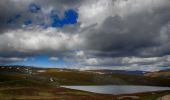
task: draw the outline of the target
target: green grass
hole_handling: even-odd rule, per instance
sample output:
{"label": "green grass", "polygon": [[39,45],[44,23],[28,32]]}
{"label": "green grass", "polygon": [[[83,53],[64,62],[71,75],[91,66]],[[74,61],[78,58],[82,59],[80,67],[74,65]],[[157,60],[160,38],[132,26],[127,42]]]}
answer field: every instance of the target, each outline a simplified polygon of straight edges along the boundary
{"label": "green grass", "polygon": [[160,78],[153,78],[142,76],[136,75],[118,74],[110,74],[104,75],[91,73],[83,72],[73,71],[65,72],[67,71],[59,72],[60,71],[51,72],[53,71],[45,73],[39,75],[41,76],[48,77],[52,77],[61,85],[109,85],[113,84],[118,85],[148,85],[165,86],[169,86],[170,82],[170,79]]}
{"label": "green grass", "polygon": [[131,75],[117,74],[113,74],[112,77],[114,78],[118,78],[124,80],[130,84],[137,85],[144,85],[159,86],[170,86],[170,79],[162,78],[152,78],[143,76],[135,75]]}
{"label": "green grass", "polygon": [[94,75],[94,74],[87,73],[73,72],[49,72],[51,73],[47,73],[43,74],[43,76],[47,76],[51,77],[56,78],[57,82],[61,84],[62,85],[95,85],[97,84],[93,81]]}
{"label": "green grass", "polygon": [[163,93],[158,93],[147,96],[145,96],[141,97],[141,100],[156,100],[160,97],[170,94],[170,92],[161,92]]}
{"label": "green grass", "polygon": [[72,90],[63,88],[49,87],[40,87],[36,86],[38,87],[6,87],[0,88],[0,100],[13,100],[18,99],[16,100],[20,99],[23,100],[28,99],[32,99],[30,100],[35,99],[35,100],[38,99],[44,99],[46,100],[54,98],[59,98],[59,100],[62,98],[72,97],[73,95],[73,97],[78,96],[93,96],[94,94],[95,93],[85,92],[86,91]]}
{"label": "green grass", "polygon": [[[170,79],[160,78],[153,78],[135,75],[119,74],[106,74],[104,75],[86,72],[70,71],[60,71],[51,69],[44,73],[35,73],[31,75],[18,73],[18,74],[11,73],[1,74],[0,72],[0,100],[15,100],[15,98],[22,99],[41,99],[45,98],[45,100],[47,100],[51,98],[65,99],[69,96],[73,97],[82,96],[88,96],[92,97],[96,95],[93,93],[88,92],[65,89],[55,86],[58,85],[107,85],[136,85],[152,85],[165,86],[169,86],[170,84]],[[154,100],[159,97],[168,94],[170,94],[170,92],[162,92],[160,93],[154,94],[150,94],[145,96],[141,96],[141,100]],[[50,82],[50,78],[53,78],[54,81]],[[74,100],[76,99],[72,99],[70,100]],[[36,72],[36,70],[33,71]],[[113,95],[110,96],[113,97]]]}
{"label": "green grass", "polygon": [[[136,75],[118,74],[108,74],[104,75],[91,73],[86,72],[70,71],[56,71],[58,70],[51,71],[53,70],[42,73],[37,73],[32,75],[22,74],[0,74],[0,86],[8,85],[19,86],[23,85],[24,86],[42,86],[49,85],[53,86],[60,85],[144,85],[165,86],[170,86],[170,79],[162,78],[153,78],[142,76]],[[50,78],[53,78],[54,82],[50,82]]]}
{"label": "green grass", "polygon": [[40,81],[36,80],[26,79],[21,79],[19,80],[12,80],[4,82],[2,82],[0,83],[0,87],[7,86],[14,86],[12,87],[21,86],[34,86],[32,87],[38,86],[39,87],[48,86],[48,84],[44,82],[44,83]]}

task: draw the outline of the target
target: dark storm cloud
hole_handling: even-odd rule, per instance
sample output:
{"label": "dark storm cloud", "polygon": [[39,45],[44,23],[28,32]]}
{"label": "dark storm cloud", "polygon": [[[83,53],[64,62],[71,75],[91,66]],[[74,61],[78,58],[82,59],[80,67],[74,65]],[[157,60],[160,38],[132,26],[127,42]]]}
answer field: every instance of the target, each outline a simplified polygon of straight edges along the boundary
{"label": "dark storm cloud", "polygon": [[49,1],[45,0],[37,0],[37,2],[44,4],[49,4],[47,3],[55,5],[62,5],[60,6],[64,5],[68,5],[71,6],[69,5],[74,6],[80,4],[84,1],[80,0],[72,0],[74,1],[68,0],[47,0]]}
{"label": "dark storm cloud", "polygon": [[16,13],[17,10],[14,9],[16,9],[14,5],[12,4],[13,3],[8,0],[1,0],[0,3],[0,8],[1,6],[0,13],[0,33],[2,33],[2,31],[8,28],[6,22],[7,24],[7,20],[9,19],[9,17]]}
{"label": "dark storm cloud", "polygon": [[[1,0],[0,3],[0,55],[1,58],[0,61],[4,62],[16,60],[21,60],[28,57],[45,54],[46,55],[59,57],[66,58],[66,60],[80,63],[80,65],[109,66],[113,65],[118,66],[129,66],[134,65],[145,66],[167,66],[169,65],[168,61],[170,52],[170,6],[169,7],[170,1],[168,0]],[[65,20],[67,24],[59,23],[59,22],[66,18],[71,19],[65,14],[70,8],[74,15],[74,22],[68,22],[71,20]],[[51,13],[53,12],[57,14],[57,18],[51,19]],[[38,26],[39,24],[44,25],[43,29]],[[52,27],[50,21],[55,22]],[[59,28],[58,25],[61,25]]]}
{"label": "dark storm cloud", "polygon": [[[167,55],[163,52],[151,52],[147,55],[142,55],[141,51],[146,49],[147,48],[151,48],[158,47],[165,44],[161,42],[160,32],[162,28],[168,24],[169,24],[170,20],[170,12],[169,14],[170,7],[162,7],[164,8],[155,9],[154,8],[152,12],[140,12],[129,16],[125,18],[121,18],[120,16],[109,17],[105,19],[101,26],[100,25],[99,29],[90,31],[88,35],[85,34],[87,41],[87,48],[93,50],[100,51],[99,55],[102,56],[116,56],[114,57],[121,56],[162,56]],[[169,33],[166,33],[167,37],[169,37]],[[165,52],[167,52],[166,49]],[[149,54],[152,53],[154,54]]]}
{"label": "dark storm cloud", "polygon": [[[17,17],[17,15],[20,15],[20,17],[24,17],[23,16],[27,18],[34,19],[35,16],[27,13],[29,13],[28,9],[29,11],[29,7],[31,11],[30,5],[34,5],[35,3],[35,7],[42,7],[42,9],[38,9],[42,11],[45,10],[49,10],[48,13],[50,13],[50,11],[55,10],[62,14],[64,14],[64,11],[68,9],[74,9],[81,4],[82,1],[80,0],[76,0],[72,1],[68,0],[36,0],[1,0],[0,3],[0,31],[1,35],[4,31],[11,29],[15,29],[22,28],[21,26],[21,22],[17,21],[15,17]],[[10,22],[15,22],[15,25],[9,25]],[[19,19],[23,21],[24,24],[24,20],[21,18]],[[26,24],[26,21],[25,22]]]}
{"label": "dark storm cloud", "polygon": [[[15,57],[19,58],[23,58],[32,56],[45,54],[52,55],[56,55],[56,57],[59,52],[62,52],[62,50],[58,50],[54,49],[51,50],[52,47],[49,48],[43,47],[43,49],[35,50],[27,52],[27,50],[23,48],[27,48],[28,47],[23,47],[25,44],[21,45],[24,41],[22,41],[23,38],[27,39],[31,41],[35,41],[34,40],[30,40],[30,37],[28,36],[31,36],[33,38],[38,35],[35,33],[34,35],[34,31],[29,29],[28,31],[27,29],[28,35],[27,37],[27,33],[23,34],[22,32],[24,32],[24,27],[23,29],[22,25],[29,25],[33,23],[34,23],[35,17],[39,14],[40,17],[43,13],[45,15],[46,13],[50,15],[51,11],[55,10],[62,14],[63,13],[68,9],[74,9],[82,2],[79,0],[70,1],[66,0],[19,0],[1,0],[0,3],[0,34],[2,34],[0,37],[0,51],[1,63],[4,62],[8,62],[7,60],[11,61],[12,60],[7,58],[15,58]],[[77,30],[74,30],[77,26],[75,28],[70,25],[63,30],[67,31],[71,30],[74,32]],[[41,34],[40,38],[45,39],[49,37],[50,40],[50,36],[46,35],[45,34],[45,38],[42,37],[44,37],[43,32],[41,36]],[[60,38],[62,38],[62,36],[58,35],[56,36],[56,40],[58,40]],[[64,46],[60,46],[61,48],[65,48]],[[26,39],[25,43],[29,43],[28,42]],[[32,34],[29,35],[29,30],[30,30],[30,33]],[[54,31],[53,33],[57,32],[58,31]],[[8,37],[12,36],[11,39]],[[21,30],[19,31],[17,33],[17,30]],[[68,15],[67,18],[69,18]],[[19,46],[19,45],[21,46],[20,48]],[[19,48],[21,49],[20,51]],[[57,55],[56,53],[57,51]]]}

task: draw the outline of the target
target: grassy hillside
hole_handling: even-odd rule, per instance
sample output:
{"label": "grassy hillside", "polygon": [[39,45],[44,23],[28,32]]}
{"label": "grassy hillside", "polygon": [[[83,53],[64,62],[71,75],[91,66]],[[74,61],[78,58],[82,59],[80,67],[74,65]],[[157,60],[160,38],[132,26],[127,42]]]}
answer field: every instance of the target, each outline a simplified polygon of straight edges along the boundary
{"label": "grassy hillside", "polygon": [[115,78],[121,79],[125,81],[129,84],[138,85],[148,85],[163,86],[170,86],[170,79],[165,78],[155,77],[154,78],[148,77],[137,75],[130,75],[118,74],[114,74],[112,75],[114,79]]}
{"label": "grassy hillside", "polygon": [[[134,75],[119,73],[110,73],[112,74],[104,73],[100,73],[83,71],[60,69],[47,69],[33,68],[24,73],[25,69],[17,69],[19,70],[17,73],[16,67],[14,71],[14,69],[9,69],[1,70],[0,77],[0,85],[4,82],[7,84],[11,84],[16,85],[21,83],[25,85],[29,85],[29,83],[33,83],[39,85],[40,83],[40,86],[48,83],[48,85],[56,85],[54,86],[61,85],[145,85],[164,86],[170,86],[170,79],[161,77],[151,77],[139,75]],[[30,82],[25,82],[25,81],[29,81]]]}
{"label": "grassy hillside", "polygon": [[59,83],[61,85],[149,85],[166,86],[170,86],[170,79],[164,78],[152,78],[139,75],[131,75],[115,73],[111,74],[104,74],[88,72],[76,71],[64,71],[54,70],[48,69],[46,72],[37,74],[37,76],[49,77],[53,78],[53,81],[55,81]]}
{"label": "grassy hillside", "polygon": [[141,93],[131,94],[113,95],[102,94],[98,94],[87,92],[75,90],[68,89],[62,88],[52,88],[46,87],[42,88],[36,87],[20,87],[10,88],[12,87],[5,88],[1,88],[0,86],[0,100],[157,100],[157,99],[170,94],[170,91],[165,91],[153,92]]}
{"label": "grassy hillside", "polygon": [[154,72],[146,73],[145,76],[152,77],[156,77],[169,78],[170,80],[170,70],[166,70],[168,71],[162,71]]}
{"label": "grassy hillside", "polygon": [[169,86],[170,84],[170,80],[165,78],[152,78],[139,75],[133,75],[114,73],[115,74],[102,73],[90,72],[73,70],[59,69],[53,69],[31,68],[20,68],[14,67],[16,68],[11,68],[7,67],[0,70],[0,100],[105,100],[139,100],[154,100],[163,96],[166,95],[170,94],[170,91],[149,92],[147,93],[130,94],[114,95],[99,94],[82,91],[75,90],[59,87],[59,85],[106,85],[110,84],[123,85],[127,84],[132,85],[132,84],[137,85],[150,85]]}

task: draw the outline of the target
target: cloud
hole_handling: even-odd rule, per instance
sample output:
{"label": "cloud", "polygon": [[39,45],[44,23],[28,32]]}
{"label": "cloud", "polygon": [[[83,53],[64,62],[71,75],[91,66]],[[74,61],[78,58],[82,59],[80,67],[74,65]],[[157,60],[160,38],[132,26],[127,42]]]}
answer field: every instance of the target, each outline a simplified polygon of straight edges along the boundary
{"label": "cloud", "polygon": [[[0,48],[0,57],[7,59],[12,57],[25,58],[38,55],[45,54],[53,57],[62,58],[70,62],[75,62],[77,66],[92,67],[105,67],[125,69],[137,69],[146,70],[147,67],[151,70],[156,70],[169,65],[170,45],[170,29],[170,17],[169,8],[170,0],[85,0],[87,1],[77,0],[72,1],[64,0],[49,0],[51,1],[43,0],[1,0],[0,3]],[[5,11],[1,10],[5,8]]]}
{"label": "cloud", "polygon": [[52,61],[58,61],[60,59],[57,57],[50,57],[49,59]]}
{"label": "cloud", "polygon": [[[165,32],[161,31],[163,27],[167,26],[170,20],[169,17],[170,16],[167,11],[169,10],[169,7],[159,5],[149,10],[140,10],[135,13],[135,12],[123,17],[119,14],[118,14],[114,16],[109,16],[102,21],[100,25],[96,28],[91,29],[85,32],[84,32],[83,36],[84,36],[87,42],[87,49],[96,51],[100,54],[97,55],[106,56],[142,56],[146,57],[155,56],[160,56],[164,55],[165,52],[170,51],[161,50],[165,47],[161,47],[165,44],[169,44],[168,39],[169,41],[168,35],[169,37],[168,32]],[[165,36],[167,41],[162,42],[165,38]],[[152,52],[152,50],[153,49],[156,51]],[[145,50],[147,50],[147,53],[145,53]],[[167,49],[169,49],[167,45]],[[154,1],[157,2],[159,1]],[[147,8],[148,9],[151,7]],[[161,52],[156,52],[159,51]]]}
{"label": "cloud", "polygon": [[54,13],[56,12],[52,12],[51,17],[52,21],[51,26],[54,27],[63,27],[64,25],[71,24],[76,24],[77,22],[78,15],[77,12],[71,9],[70,9],[66,11],[65,10],[64,17],[65,18],[60,19],[58,15],[56,14]]}
{"label": "cloud", "polygon": [[[68,9],[76,9],[77,5],[82,2],[80,1],[82,0],[75,0],[71,2],[63,0],[52,0],[48,1],[44,0],[1,0],[0,3],[1,8],[0,11],[0,28],[2,32],[1,32],[2,34],[4,30],[5,31],[9,29],[13,29],[22,28],[21,26],[22,26],[21,24],[26,21],[29,20],[37,24],[39,24],[45,21],[45,22],[49,22],[50,19],[45,19],[45,18],[50,16],[49,14],[53,11],[57,11],[59,15],[59,17],[63,17],[65,11],[66,13]],[[21,17],[19,21],[14,18],[18,15],[21,15]],[[8,25],[7,21],[8,22],[12,22],[10,21],[15,22],[15,25]]]}
{"label": "cloud", "polygon": [[20,29],[16,30],[12,30],[5,33],[1,35],[0,36],[1,41],[3,41],[0,44],[0,50],[1,52],[10,51],[16,51],[26,53],[36,52],[51,51],[59,51],[70,50],[76,48],[77,44],[78,46],[80,42],[81,44],[81,39],[80,39],[78,34],[74,34],[74,35],[71,34],[67,34],[60,31],[54,28],[49,28],[45,30],[25,30]]}
{"label": "cloud", "polygon": [[11,57],[9,58],[2,57],[0,57],[0,64],[8,63],[20,61],[26,61],[28,59],[26,58]]}
{"label": "cloud", "polygon": [[[111,7],[113,3],[112,4],[112,0],[105,0],[107,1],[99,0],[92,0],[94,1],[89,1],[87,2],[78,9],[79,11],[80,16],[79,20],[81,23],[81,27],[86,27],[94,24],[98,24],[102,22],[103,20],[109,16],[110,10],[113,7]],[[101,17],[98,17],[99,16]]]}
{"label": "cloud", "polygon": [[160,7],[164,6],[168,6],[169,2],[168,0],[141,0],[143,1],[137,0],[105,0],[107,1],[99,0],[91,0],[93,1],[88,1],[83,4],[83,5],[79,7],[79,12],[80,16],[79,21],[83,24],[80,26],[84,27],[89,26],[93,24],[98,24],[100,25],[106,18],[111,17],[118,16],[116,15],[123,17],[121,18],[125,18],[134,14],[145,12],[151,12]]}

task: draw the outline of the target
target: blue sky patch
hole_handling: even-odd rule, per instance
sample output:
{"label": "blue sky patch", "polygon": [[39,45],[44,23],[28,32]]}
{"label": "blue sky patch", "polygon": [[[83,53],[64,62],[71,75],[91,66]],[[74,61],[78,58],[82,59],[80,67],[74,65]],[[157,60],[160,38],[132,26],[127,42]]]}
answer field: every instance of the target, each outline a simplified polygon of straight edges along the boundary
{"label": "blue sky patch", "polygon": [[[35,21],[37,22],[32,22],[34,21],[30,19],[32,19],[31,17],[29,18],[23,18],[26,16],[21,16],[21,14],[16,14],[16,15],[11,17],[7,22],[9,24],[17,24],[17,21],[22,17],[23,17],[21,21],[22,21],[24,25],[29,25],[37,23],[37,25],[38,25],[44,29],[47,29],[49,27],[57,28],[61,28],[66,25],[73,24],[77,24],[78,14],[76,11],[77,10],[71,9],[67,9],[69,10],[64,11],[64,15],[63,18],[59,17],[59,13],[60,14],[57,10],[52,10],[50,14],[50,16],[48,16],[48,20],[51,20],[51,22],[45,22],[45,19],[41,19],[39,18]],[[28,11],[32,13],[32,14],[36,13],[37,15],[38,16],[43,18],[46,15],[44,15],[40,12],[41,8],[42,7],[34,3],[33,3],[31,4],[30,4],[28,8],[30,10]]]}
{"label": "blue sky patch", "polygon": [[17,19],[18,21],[21,17],[21,14],[16,14],[16,15],[9,18],[7,22],[7,24],[13,24],[17,22]]}
{"label": "blue sky patch", "polygon": [[17,16],[16,14],[14,18],[16,19],[16,20],[20,18],[21,18],[21,14],[17,14]]}
{"label": "blue sky patch", "polygon": [[24,21],[24,25],[31,25],[32,24],[32,20],[29,19]]}
{"label": "blue sky patch", "polygon": [[51,13],[51,19],[52,21],[51,26],[54,27],[63,27],[64,25],[71,24],[76,24],[77,23],[78,15],[78,14],[75,10],[70,9],[64,12],[64,18],[62,18],[60,19],[58,15],[56,13],[52,12]]}
{"label": "blue sky patch", "polygon": [[46,55],[38,55],[40,56],[35,56],[27,58],[27,60],[25,61],[20,61],[12,63],[14,65],[22,65],[35,66],[36,64],[36,67],[64,67],[65,66],[75,64],[72,62],[68,62],[64,60],[61,58],[60,58],[56,61],[54,61],[50,60],[50,57]]}
{"label": "blue sky patch", "polygon": [[33,13],[38,13],[41,9],[42,8],[38,5],[33,3],[29,5],[29,11]]}
{"label": "blue sky patch", "polygon": [[44,23],[40,24],[40,26],[44,29],[46,29],[50,26],[48,24]]}
{"label": "blue sky patch", "polygon": [[51,26],[54,27],[63,27],[64,23],[62,23],[62,21],[56,13],[51,12],[51,22],[52,20]]}
{"label": "blue sky patch", "polygon": [[78,17],[78,13],[75,11],[71,9],[66,11],[65,10],[64,22],[67,24],[76,24],[77,22]]}

